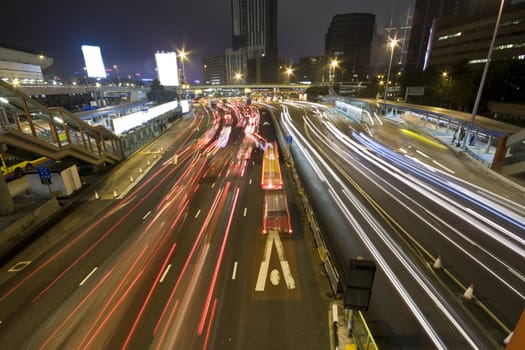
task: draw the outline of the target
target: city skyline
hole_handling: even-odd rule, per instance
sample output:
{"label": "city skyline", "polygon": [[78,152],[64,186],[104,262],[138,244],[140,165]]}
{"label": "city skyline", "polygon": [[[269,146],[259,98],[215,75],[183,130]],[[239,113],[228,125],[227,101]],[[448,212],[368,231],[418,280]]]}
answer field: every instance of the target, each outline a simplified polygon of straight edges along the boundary
{"label": "city skyline", "polygon": [[[190,80],[202,79],[202,58],[223,54],[226,49],[232,47],[231,10],[230,0],[215,1],[208,6],[202,3],[166,4],[153,0],[147,4],[131,7],[125,2],[119,0],[106,3],[97,1],[91,2],[89,7],[66,1],[59,1],[53,6],[30,0],[25,3],[11,2],[4,5],[5,13],[26,13],[29,6],[38,16],[32,15],[20,26],[20,16],[9,16],[0,23],[0,43],[53,57],[55,62],[48,71],[67,79],[75,73],[81,74],[84,64],[80,48],[84,44],[101,46],[105,67],[119,66],[121,76],[133,75],[140,71],[144,77],[156,77],[154,54],[158,49],[164,51],[185,49],[189,54],[185,69]],[[321,5],[312,0],[304,1],[292,0],[279,4],[278,15],[279,19],[278,32],[279,58],[296,63],[300,57],[324,55],[324,37],[333,16],[340,13],[367,12],[376,14],[376,29],[379,33],[384,26],[389,24],[390,17],[397,18],[399,13],[414,6],[414,0],[403,0],[393,4],[388,1],[372,0],[365,3],[344,3],[334,0],[327,0]],[[300,13],[295,12],[295,8],[301,8]]]}

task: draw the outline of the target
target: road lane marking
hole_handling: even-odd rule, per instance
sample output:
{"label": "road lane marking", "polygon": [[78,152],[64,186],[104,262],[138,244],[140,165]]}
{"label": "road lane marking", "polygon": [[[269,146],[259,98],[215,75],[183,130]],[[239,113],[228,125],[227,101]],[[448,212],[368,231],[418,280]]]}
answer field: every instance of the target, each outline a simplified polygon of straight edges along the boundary
{"label": "road lane marking", "polygon": [[243,216],[246,216],[247,210],[247,209],[245,206]]}
{"label": "road lane marking", "polygon": [[275,245],[283,274],[283,275],[287,288],[291,290],[296,288],[295,280],[294,279],[288,262],[285,257],[284,248],[278,232],[274,230],[270,230],[268,234],[265,246],[264,255],[263,259],[261,263],[257,280],[256,284],[255,291],[264,291],[268,277],[268,272],[271,254],[274,243]]}
{"label": "road lane marking", "polygon": [[195,217],[196,218],[198,218],[199,214],[200,216],[201,210],[199,209],[196,214]]}
{"label": "road lane marking", "polygon": [[143,216],[142,220],[144,220],[151,214],[151,210],[149,211],[148,212],[145,216]]}
{"label": "road lane marking", "polygon": [[97,271],[98,267],[96,267],[80,282],[79,286],[82,286],[93,274]]}
{"label": "road lane marking", "polygon": [[264,291],[267,277],[268,273],[269,263],[270,258],[273,244],[273,240],[270,235],[268,235],[266,241],[263,260],[261,263],[257,280],[255,291]]}
{"label": "road lane marking", "polygon": [[162,283],[164,280],[171,267],[171,264],[168,264],[159,281],[159,283]]}
{"label": "road lane marking", "polygon": [[29,265],[32,261],[20,261],[11,267],[8,271],[9,272],[18,272],[20,271]]}
{"label": "road lane marking", "polygon": [[252,179],[250,177],[249,184],[252,184]]}
{"label": "road lane marking", "polygon": [[232,276],[232,280],[235,280],[236,278],[238,263],[239,262],[235,261],[234,264]]}

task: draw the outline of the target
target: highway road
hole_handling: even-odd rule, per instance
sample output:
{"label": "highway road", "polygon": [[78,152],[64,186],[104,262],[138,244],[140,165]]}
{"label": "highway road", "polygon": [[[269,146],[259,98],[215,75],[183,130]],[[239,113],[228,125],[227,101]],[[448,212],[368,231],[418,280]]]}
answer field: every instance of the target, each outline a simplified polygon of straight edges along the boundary
{"label": "highway road", "polygon": [[[95,187],[97,196],[87,196],[63,218],[4,266],[0,274],[0,349],[175,349],[246,349],[289,348],[320,349],[329,347],[327,283],[320,276],[311,241],[302,231],[299,209],[294,203],[293,186],[287,186],[294,235],[262,234],[261,151],[254,151],[251,159],[238,159],[245,135],[237,125],[226,125],[221,115],[199,107],[194,116],[180,121],[169,131],[116,169]],[[261,265],[267,266],[266,274],[261,273]]]}
{"label": "highway road", "polygon": [[[293,137],[291,150],[295,163],[324,227],[327,240],[340,271],[345,270],[348,259],[359,256],[375,261],[378,268],[374,285],[370,308],[365,314],[380,348],[405,349],[437,348],[442,349],[503,349],[503,340],[513,329],[524,307],[525,295],[525,226],[523,193],[481,172],[473,172],[443,145],[422,137],[378,117],[371,117],[365,125],[360,125],[335,110],[319,105],[290,102],[271,107],[275,118],[283,127],[285,133]],[[463,298],[470,284],[474,285],[472,298]],[[437,268],[433,266],[437,260],[442,263]]]}

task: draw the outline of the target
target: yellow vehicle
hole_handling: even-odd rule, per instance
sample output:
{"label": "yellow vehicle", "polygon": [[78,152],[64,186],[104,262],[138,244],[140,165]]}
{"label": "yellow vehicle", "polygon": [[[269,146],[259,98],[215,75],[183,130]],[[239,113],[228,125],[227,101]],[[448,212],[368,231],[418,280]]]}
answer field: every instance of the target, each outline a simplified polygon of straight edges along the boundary
{"label": "yellow vehicle", "polygon": [[37,157],[31,160],[24,159],[4,153],[0,153],[0,169],[2,174],[7,181],[23,176],[24,172],[29,171],[39,166],[43,166],[51,162],[51,160],[45,157]]}

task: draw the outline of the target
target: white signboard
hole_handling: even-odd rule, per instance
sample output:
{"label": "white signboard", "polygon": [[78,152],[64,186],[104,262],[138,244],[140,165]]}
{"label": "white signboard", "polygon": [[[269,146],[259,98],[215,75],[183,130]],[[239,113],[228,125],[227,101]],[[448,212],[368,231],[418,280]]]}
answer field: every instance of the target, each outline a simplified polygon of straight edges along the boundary
{"label": "white signboard", "polygon": [[87,72],[88,77],[97,78],[106,78],[106,73],[104,65],[102,58],[100,47],[96,46],[82,45],[82,50],[86,66]]}

